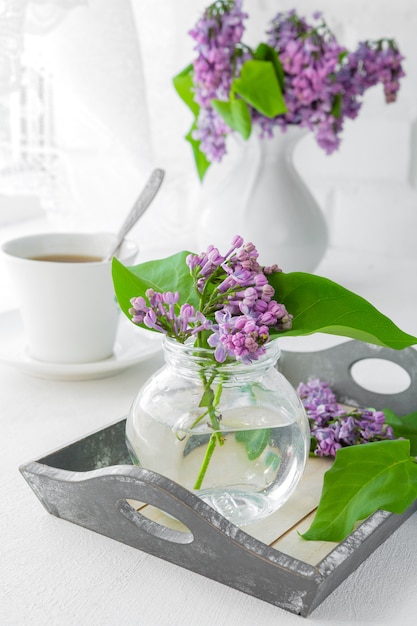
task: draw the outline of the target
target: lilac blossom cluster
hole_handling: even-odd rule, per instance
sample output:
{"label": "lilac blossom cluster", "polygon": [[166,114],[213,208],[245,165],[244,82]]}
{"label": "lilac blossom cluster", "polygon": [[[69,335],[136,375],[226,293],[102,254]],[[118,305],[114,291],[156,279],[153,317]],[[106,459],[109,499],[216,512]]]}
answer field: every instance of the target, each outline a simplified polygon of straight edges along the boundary
{"label": "lilac blossom cluster", "polygon": [[334,457],[338,449],[343,447],[389,439],[394,439],[393,429],[385,421],[384,412],[371,409],[347,409],[337,403],[336,396],[326,381],[315,379],[305,383],[301,383],[297,390],[305,409],[309,420],[314,454],[321,457]]}
{"label": "lilac blossom cluster", "polygon": [[294,124],[314,130],[318,144],[329,154],[338,147],[338,134],[342,128],[343,115],[335,115],[335,103],[342,93],[342,89],[336,78],[341,59],[345,52],[321,18],[319,12],[313,16],[319,21],[316,26],[310,25],[305,18],[297,16],[294,10],[287,13],[278,13],[271,23],[268,42],[278,53],[284,72],[284,96],[288,112],[271,120],[265,118],[261,126],[263,132],[272,135],[274,126],[280,126],[284,131],[289,124]]}
{"label": "lilac blossom cluster", "polygon": [[405,75],[401,63],[403,58],[393,40],[381,40],[374,42],[361,42],[356,51],[350,52],[340,46],[319,13],[313,14],[317,24],[312,25],[293,11],[286,13],[280,13],[272,20],[268,42],[277,52],[284,70],[284,94],[288,112],[271,120],[264,118],[259,121],[263,134],[272,135],[274,126],[280,126],[284,131],[288,124],[296,124],[314,131],[317,142],[329,155],[339,147],[343,123],[346,118],[355,119],[362,105],[361,96],[370,88],[382,82],[387,103],[394,102],[400,87],[399,79]]}
{"label": "lilac blossom cluster", "polygon": [[180,306],[178,313],[176,307],[180,296],[179,292],[156,292],[152,289],[148,289],[145,294],[148,302],[142,296],[131,299],[132,307],[128,310],[132,317],[132,321],[137,324],[143,324],[149,328],[176,338],[182,342],[191,336],[208,328],[208,321],[201,312],[195,310],[193,306],[187,303]]}
{"label": "lilac blossom cluster", "polygon": [[[278,266],[262,267],[258,262],[258,252],[252,243],[244,243],[242,237],[236,235],[228,252],[223,256],[215,246],[209,246],[206,252],[199,255],[191,254],[187,256],[187,262],[200,303],[199,311],[189,303],[179,304],[180,296],[178,292],[158,293],[151,289],[146,292],[146,298],[140,297],[131,299],[132,306],[129,312],[134,322],[164,333],[182,342],[193,336],[198,346],[213,348],[215,361],[223,362],[229,357],[248,363],[259,358],[266,350],[265,346],[269,340],[269,329],[284,330],[291,328],[292,317],[283,305],[274,300],[274,288],[268,283],[268,275],[279,270]],[[202,331],[208,331],[207,346],[205,346]]]}
{"label": "lilac blossom cluster", "polygon": [[361,95],[369,88],[381,83],[383,87],[386,103],[395,102],[400,88],[400,79],[405,75],[401,62],[403,58],[394,40],[380,40],[373,42],[363,42],[359,44],[358,49],[347,56],[346,64],[342,66],[338,78],[343,86],[346,97],[354,98],[356,94]]}
{"label": "lilac blossom cluster", "polygon": [[[403,59],[394,41],[385,39],[373,42],[362,42],[353,53],[340,46],[319,13],[315,13],[311,24],[294,10],[276,15],[267,31],[267,43],[277,52],[284,74],[283,93],[287,112],[271,119],[249,106],[253,123],[258,125],[261,137],[271,137],[276,126],[285,131],[288,125],[298,125],[314,132],[317,143],[329,155],[339,147],[345,118],[355,119],[362,105],[361,98],[367,89],[379,83],[383,85],[386,102],[394,102],[400,86],[399,79],[405,75],[401,63]],[[194,29],[190,33],[196,42],[198,56],[193,65],[194,99],[201,107],[192,137],[200,143],[200,149],[210,162],[221,160],[226,151],[226,137],[232,131],[210,104],[213,99],[228,101],[233,78],[238,76],[244,62],[253,57],[253,52],[242,43],[244,20],[249,16],[242,11],[242,0],[218,0],[206,10]]]}
{"label": "lilac blossom cluster", "polygon": [[213,108],[211,104],[212,99],[228,100],[231,84],[234,76],[239,70],[244,60],[244,56],[239,47],[244,31],[243,21],[248,15],[242,11],[242,0],[220,0],[207,7],[202,17],[190,32],[191,37],[196,41],[195,49],[198,55],[193,64],[193,79],[195,87],[194,98],[201,108],[199,112],[196,129],[193,133],[193,139],[200,141],[200,150],[206,154],[209,161],[220,161],[226,151],[225,137],[232,131]]}

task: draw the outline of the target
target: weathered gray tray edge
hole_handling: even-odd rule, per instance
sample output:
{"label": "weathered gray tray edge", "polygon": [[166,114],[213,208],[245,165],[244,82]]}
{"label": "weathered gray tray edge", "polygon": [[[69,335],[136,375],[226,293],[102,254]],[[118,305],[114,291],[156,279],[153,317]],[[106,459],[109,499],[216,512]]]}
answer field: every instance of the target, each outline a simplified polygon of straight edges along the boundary
{"label": "weathered gray tray edge", "polygon": [[[20,471],[49,513],[159,557],[299,615],[306,617],[396,529],[417,509],[417,501],[402,516],[378,511],[363,523],[316,566],[297,560],[257,540],[235,526],[194,495],[168,479],[148,470],[130,465],[124,442],[124,419],[101,430],[39,460],[23,465]],[[417,373],[417,351],[410,349],[398,352],[351,341],[318,353],[284,353],[281,368],[294,385],[314,374],[330,381],[342,398],[358,399],[358,404],[380,408],[389,406],[402,415],[414,409],[415,392],[372,398],[347,375],[353,362],[370,356],[384,358],[397,362],[407,370],[412,380],[411,390],[416,389]],[[137,500],[151,504],[182,521],[191,533],[181,533],[166,528],[146,518],[128,504],[126,500]],[[101,468],[103,457],[110,465]]]}

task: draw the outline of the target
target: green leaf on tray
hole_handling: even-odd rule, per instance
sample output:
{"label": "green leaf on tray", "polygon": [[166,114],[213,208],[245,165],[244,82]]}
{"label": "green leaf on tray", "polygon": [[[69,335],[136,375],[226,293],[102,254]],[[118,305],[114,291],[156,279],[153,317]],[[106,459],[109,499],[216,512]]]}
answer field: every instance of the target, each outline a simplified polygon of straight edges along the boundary
{"label": "green leaf on tray", "polygon": [[275,289],[275,298],[286,306],[287,310],[294,316],[292,329],[279,333],[284,336],[301,336],[319,332],[343,336],[378,345],[396,349],[402,349],[417,343],[417,338],[402,331],[387,317],[361,296],[357,295],[331,280],[311,274],[298,272],[290,273],[277,272],[269,276],[269,281]]}
{"label": "green leaf on tray", "polygon": [[186,263],[187,251],[183,251],[163,259],[150,261],[128,268],[114,258],[112,264],[112,274],[117,300],[122,311],[130,318],[129,312],[131,297],[145,297],[146,289],[151,288],[158,292],[173,291],[180,291],[180,300],[177,306],[187,302],[198,307],[198,297],[194,289],[194,284]]}
{"label": "green leaf on tray", "polygon": [[417,411],[402,417],[400,417],[390,409],[384,409],[385,421],[393,428],[395,436],[399,439],[401,437],[410,440],[410,451],[413,456],[417,456]]}
{"label": "green leaf on tray", "polygon": [[273,64],[269,61],[253,60],[248,60],[242,67],[241,72],[239,77],[234,79],[232,86],[232,91],[238,93],[241,97],[258,111],[268,117],[272,118],[288,111],[283,97],[282,92]]}
{"label": "green leaf on tray", "polygon": [[399,514],[403,513],[417,498],[417,465],[414,458],[410,457],[410,445],[408,440],[389,440],[339,449],[332,467],[326,472],[320,502],[312,525],[302,536],[306,540],[342,541],[354,528],[356,522],[364,519],[380,509]]}

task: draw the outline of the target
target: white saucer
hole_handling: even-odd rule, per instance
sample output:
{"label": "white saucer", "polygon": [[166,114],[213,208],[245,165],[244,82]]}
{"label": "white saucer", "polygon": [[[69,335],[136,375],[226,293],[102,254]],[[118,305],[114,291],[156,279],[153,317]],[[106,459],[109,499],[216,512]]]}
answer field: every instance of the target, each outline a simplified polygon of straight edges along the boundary
{"label": "white saucer", "polygon": [[162,335],[137,327],[121,314],[113,357],[104,360],[90,363],[76,364],[59,364],[40,361],[33,358],[27,352],[23,328],[19,312],[14,310],[0,314],[0,362],[14,366],[24,373],[37,377],[58,380],[81,380],[103,378],[117,373],[151,357],[160,351],[161,347]]}

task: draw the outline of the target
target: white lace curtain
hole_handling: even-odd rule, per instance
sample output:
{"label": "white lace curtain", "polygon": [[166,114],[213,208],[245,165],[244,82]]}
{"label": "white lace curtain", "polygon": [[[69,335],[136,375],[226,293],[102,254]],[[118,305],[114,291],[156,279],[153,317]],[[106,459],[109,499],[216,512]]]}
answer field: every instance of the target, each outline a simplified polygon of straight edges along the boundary
{"label": "white lace curtain", "polygon": [[0,31],[2,39],[1,86],[3,112],[1,125],[1,188],[4,205],[10,197],[38,195],[45,209],[67,210],[70,203],[75,211],[101,210],[105,214],[119,201],[126,206],[131,185],[138,187],[147,175],[151,160],[150,131],[139,43],[130,3],[107,0],[5,0],[0,18]]}

